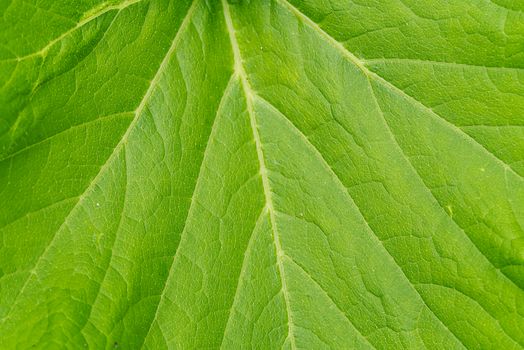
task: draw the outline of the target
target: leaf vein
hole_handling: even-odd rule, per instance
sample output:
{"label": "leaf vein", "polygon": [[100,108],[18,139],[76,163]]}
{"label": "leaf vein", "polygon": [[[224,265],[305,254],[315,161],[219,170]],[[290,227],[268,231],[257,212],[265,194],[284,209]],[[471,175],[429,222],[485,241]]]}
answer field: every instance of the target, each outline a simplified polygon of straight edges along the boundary
{"label": "leaf vein", "polygon": [[294,259],[288,255],[284,255],[284,257],[300,269],[323,293],[330,301],[340,313],[352,326],[356,331],[371,348],[377,349],[370,341],[360,330],[354,323],[350,318],[347,313],[343,311],[331,296],[313,276],[303,267],[298,263]]}
{"label": "leaf vein", "polygon": [[[137,348],[143,348],[156,320],[157,320],[160,307],[164,299],[170,279],[172,278],[176,260],[181,252],[181,246],[183,238],[187,233],[188,221],[192,214],[196,204],[197,204],[197,193],[200,185],[199,185],[202,180],[202,173],[205,167],[204,165],[206,161],[211,144],[216,131],[218,117],[222,109],[224,101],[226,100],[233,85],[234,80],[232,75],[224,91],[221,99],[217,108],[216,115],[214,119],[201,162],[199,172],[197,176],[188,212],[177,249],[176,250],[163,288],[160,294],[160,298],[156,307],[154,315],[150,323],[146,334],[141,345]],[[194,11],[199,0],[194,0],[190,11]]]}
{"label": "leaf vein", "polygon": [[224,343],[226,333],[229,328],[232,317],[233,311],[237,303],[239,294],[241,287],[242,281],[246,273],[247,265],[253,249],[252,247],[254,243],[256,236],[256,232],[264,218],[268,213],[267,207],[265,205],[262,209],[255,223],[246,248],[241,266],[241,270],[238,278],[232,303],[228,313],[228,317],[226,323],[222,337],[220,348],[221,350],[223,347],[223,341]]}
{"label": "leaf vein", "polygon": [[229,7],[226,0],[222,0],[223,9],[227,28],[229,35],[233,52],[235,73],[240,77],[246,100],[247,108],[256,149],[266,204],[268,208],[273,235],[273,241],[275,246],[276,260],[277,265],[281,282],[282,292],[286,307],[288,330],[288,334],[286,340],[289,339],[291,348],[297,349],[293,328],[295,328],[290,305],[290,298],[286,282],[285,271],[282,259],[283,251],[280,241],[272,198],[272,192],[265,163],[262,143],[260,137],[255,112],[253,106],[253,90],[249,82],[245,71],[230,12]]}
{"label": "leaf vein", "polygon": [[417,105],[428,111],[430,115],[435,116],[446,125],[467,141],[477,146],[490,156],[506,170],[508,170],[521,179],[524,177],[518,174],[513,168],[498,157],[484,146],[462,130],[457,126],[441,116],[420,101],[381,76],[367,68],[362,60],[357,57],[338,41],[326,32],[316,23],[294,6],[287,0],[277,0],[299,19],[301,19],[306,23],[322,37],[326,40],[327,43],[337,50],[351,62],[357,66],[365,75],[373,78],[390,90],[404,97],[409,101],[413,101]]}
{"label": "leaf vein", "polygon": [[[138,107],[135,111],[135,117],[130,123],[125,133],[118,143],[114,148],[112,152],[100,168],[98,172],[90,182],[87,187],[79,197],[76,203],[65,217],[63,223],[53,236],[53,237],[49,243],[38,257],[31,270],[34,271],[38,266],[42,258],[54,243],[59,233],[66,224],[68,220],[84,200],[94,189],[98,181],[108,168],[112,161],[126,143],[130,133],[134,128],[140,118],[142,111],[150,97],[176,46],[179,41],[180,34],[187,24],[188,15],[186,17],[182,23],[174,38],[171,46],[168,50],[149,86]],[[31,272],[25,281],[21,289],[18,293],[13,303],[9,309],[6,315],[0,322],[0,324],[4,323],[16,305],[18,299],[23,293],[29,282],[31,276],[34,272]]]}
{"label": "leaf vein", "polygon": [[386,129],[389,134],[399,150],[402,157],[406,160],[410,167],[421,181],[423,187],[431,196],[446,215],[450,218],[463,234],[472,244],[476,249],[486,260],[499,275],[509,281],[513,285],[520,289],[513,280],[512,280],[501,271],[480,249],[466,232],[465,230],[454,217],[448,214],[448,213],[438,200],[431,190],[427,185],[424,180],[411,161],[411,159],[405,154],[404,150],[400,145],[389,125],[384,115],[381,107],[377,100],[376,95],[373,88],[370,82],[370,90],[376,105],[383,121]]}
{"label": "leaf vein", "polygon": [[37,51],[22,56],[18,56],[14,58],[10,58],[5,60],[0,60],[0,62],[4,61],[21,61],[33,57],[43,55],[55,44],[82,27],[101,16],[111,11],[116,10],[119,12],[130,6],[145,0],[128,0],[121,3],[117,5],[113,5],[105,7],[86,17],[80,20],[76,25],[50,41],[45,45]]}
{"label": "leaf vein", "polygon": [[281,115],[286,122],[295,130],[313,150],[317,155],[326,169],[331,175],[334,180],[341,188],[343,192],[347,195],[348,199],[353,205],[358,212],[364,224],[372,234],[372,236],[380,245],[395,265],[411,287],[419,297],[421,301],[427,308],[448,331],[460,342],[464,345],[461,340],[447,326],[426,302],[422,296],[413,284],[413,283],[407,276],[399,263],[395,259],[393,255],[387,249],[379,237],[371,227],[360,209],[341,180],[331,166],[325,159],[322,154],[300,129],[295,125],[281,112],[272,104],[270,102],[259,96],[259,99],[263,101]]}

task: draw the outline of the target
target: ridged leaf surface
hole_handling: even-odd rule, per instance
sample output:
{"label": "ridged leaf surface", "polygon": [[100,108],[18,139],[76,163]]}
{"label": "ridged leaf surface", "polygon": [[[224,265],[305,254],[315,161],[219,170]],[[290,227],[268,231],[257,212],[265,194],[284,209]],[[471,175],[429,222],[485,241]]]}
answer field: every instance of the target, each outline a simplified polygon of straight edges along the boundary
{"label": "ridged leaf surface", "polygon": [[89,0],[69,1],[3,0],[0,9],[0,349],[87,349],[321,348],[434,349],[521,349],[524,345],[524,8],[521,1],[499,0],[236,0]]}

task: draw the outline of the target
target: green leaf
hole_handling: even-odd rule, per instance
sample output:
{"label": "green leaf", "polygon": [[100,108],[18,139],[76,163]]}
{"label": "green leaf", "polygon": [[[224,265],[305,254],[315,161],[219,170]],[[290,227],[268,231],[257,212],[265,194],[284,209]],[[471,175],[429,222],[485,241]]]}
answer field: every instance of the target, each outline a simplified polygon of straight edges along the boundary
{"label": "green leaf", "polygon": [[0,3],[0,349],[78,349],[249,348],[518,349],[524,346],[524,4],[511,0],[439,1],[421,0],[263,0],[239,1],[97,0],[61,1],[10,0]]}

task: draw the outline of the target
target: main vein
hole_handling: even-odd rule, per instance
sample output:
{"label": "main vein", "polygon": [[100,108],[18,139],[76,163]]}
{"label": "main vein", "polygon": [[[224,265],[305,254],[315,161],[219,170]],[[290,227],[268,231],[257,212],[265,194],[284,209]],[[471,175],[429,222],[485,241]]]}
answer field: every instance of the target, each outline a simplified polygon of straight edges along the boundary
{"label": "main vein", "polygon": [[224,14],[234,56],[234,65],[235,73],[240,80],[246,100],[247,108],[256,148],[257,155],[266,204],[269,213],[273,235],[276,254],[276,260],[279,272],[284,300],[285,301],[288,324],[288,338],[293,349],[296,349],[293,319],[290,304],[290,298],[287,286],[285,269],[283,260],[285,255],[282,246],[276,222],[275,212],[273,204],[272,195],[263,149],[262,142],[259,134],[255,111],[253,106],[254,96],[253,90],[248,80],[245,70],[229,7],[226,0],[222,0]]}

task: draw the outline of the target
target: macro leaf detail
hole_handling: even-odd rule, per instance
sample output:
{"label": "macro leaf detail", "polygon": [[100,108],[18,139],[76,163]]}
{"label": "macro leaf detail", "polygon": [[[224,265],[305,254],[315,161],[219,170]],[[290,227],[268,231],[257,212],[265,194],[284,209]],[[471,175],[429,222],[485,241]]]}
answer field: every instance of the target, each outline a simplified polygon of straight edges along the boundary
{"label": "macro leaf detail", "polygon": [[0,5],[0,200],[0,349],[32,348],[149,349],[251,348],[520,349],[524,347],[524,8],[516,1],[314,0],[219,0],[96,0],[40,2],[12,0]]}

